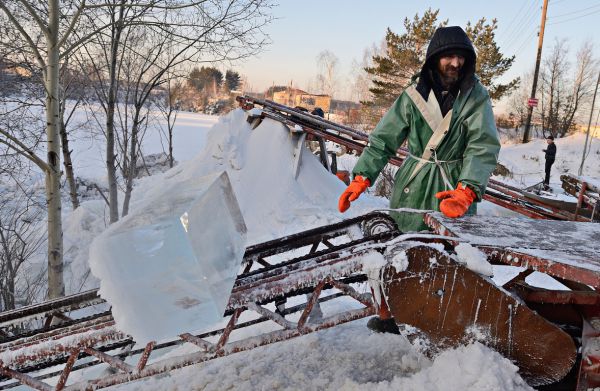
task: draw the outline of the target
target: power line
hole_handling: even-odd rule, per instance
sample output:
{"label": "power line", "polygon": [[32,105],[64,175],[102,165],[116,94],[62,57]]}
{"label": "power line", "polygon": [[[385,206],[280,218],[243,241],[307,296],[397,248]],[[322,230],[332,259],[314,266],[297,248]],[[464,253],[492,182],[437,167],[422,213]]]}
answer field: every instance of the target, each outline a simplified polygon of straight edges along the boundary
{"label": "power line", "polygon": [[592,15],[599,13],[600,13],[600,9],[594,12],[588,13],[584,15],[568,19],[556,22],[550,23],[547,24],[549,25],[554,25],[568,22],[586,17]]}
{"label": "power line", "polygon": [[[505,43],[517,40],[523,31],[523,30],[527,28],[537,15],[535,11],[536,9],[537,2],[538,1],[534,0],[531,4],[527,11],[519,21],[517,26],[504,41]],[[515,45],[514,43],[509,43],[505,46],[507,49]]]}
{"label": "power line", "polygon": [[597,4],[592,6],[575,11],[570,12],[558,15],[552,16],[547,18],[548,20],[553,19],[560,18],[566,16],[580,13],[591,9],[600,7],[600,4]]}
{"label": "power line", "polygon": [[512,30],[508,31],[503,40],[504,42],[508,42],[512,40],[517,34],[519,30],[521,30],[526,23],[525,23],[530,17],[532,10],[534,10],[537,2],[536,0],[532,0],[532,1],[526,11],[515,18],[517,20],[517,24],[515,26]]}
{"label": "power line", "polygon": [[521,12],[527,3],[526,2],[522,2],[522,4],[521,8],[517,11],[516,16],[511,19],[511,21],[504,31],[510,31],[511,28],[513,24],[517,18],[518,15],[521,15]]}
{"label": "power line", "polygon": [[514,53],[512,54],[516,56],[520,54],[525,47],[527,43],[530,43],[530,39],[536,34],[537,34],[538,26],[536,26],[534,30],[528,34],[516,51],[512,52]]}

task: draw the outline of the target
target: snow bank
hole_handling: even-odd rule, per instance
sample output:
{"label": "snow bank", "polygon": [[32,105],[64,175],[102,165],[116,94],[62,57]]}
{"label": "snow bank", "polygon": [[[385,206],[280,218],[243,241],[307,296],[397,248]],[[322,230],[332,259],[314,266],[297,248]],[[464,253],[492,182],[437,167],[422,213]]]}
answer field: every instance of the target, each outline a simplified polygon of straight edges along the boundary
{"label": "snow bank", "polygon": [[369,385],[352,383],[343,388],[350,390],[360,390],[367,389],[375,391],[402,390],[457,391],[467,390],[490,391],[502,390],[506,391],[527,390],[532,390],[517,373],[518,368],[507,359],[496,352],[477,342],[472,344],[445,351],[435,358],[432,365],[411,376],[406,377],[398,376],[392,380]]}
{"label": "snow bank", "polygon": [[[499,156],[499,162],[509,169],[512,174],[512,178],[498,177],[496,179],[522,187],[526,187],[541,182],[544,178],[545,153],[541,151],[547,147],[546,141],[542,139],[535,139],[526,144],[502,145]],[[567,173],[577,174],[581,163],[582,153],[585,141],[585,134],[578,133],[573,135],[555,140],[557,148],[556,160],[552,168],[550,183],[560,194],[561,183],[560,175]],[[583,175],[595,178],[600,178],[600,139],[590,138],[589,146],[590,151],[585,160],[583,171]]]}

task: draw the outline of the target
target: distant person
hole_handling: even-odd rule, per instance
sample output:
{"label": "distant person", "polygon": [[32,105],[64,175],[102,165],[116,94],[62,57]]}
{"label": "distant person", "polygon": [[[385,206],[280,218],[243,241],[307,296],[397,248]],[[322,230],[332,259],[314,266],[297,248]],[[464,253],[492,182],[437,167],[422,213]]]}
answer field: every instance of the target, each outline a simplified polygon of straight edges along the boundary
{"label": "distant person", "polygon": [[551,169],[552,166],[555,161],[556,153],[557,148],[554,142],[554,137],[550,134],[546,139],[548,146],[547,148],[542,150],[545,154],[545,170],[544,189],[547,190],[549,189],[549,184]]}
{"label": "distant person", "polygon": [[324,111],[319,107],[315,107],[311,113],[312,114],[318,116],[322,118],[324,118]]}

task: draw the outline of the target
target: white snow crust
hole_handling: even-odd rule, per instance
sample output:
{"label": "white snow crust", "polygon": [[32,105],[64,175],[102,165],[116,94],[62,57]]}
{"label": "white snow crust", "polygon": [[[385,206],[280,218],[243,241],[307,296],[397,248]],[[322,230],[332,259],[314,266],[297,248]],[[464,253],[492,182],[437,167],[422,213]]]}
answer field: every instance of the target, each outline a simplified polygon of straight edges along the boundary
{"label": "white snow crust", "polygon": [[455,248],[457,255],[457,260],[461,263],[465,264],[467,268],[475,272],[489,277],[493,276],[493,271],[492,266],[487,260],[486,255],[476,248],[467,243],[459,243]]}

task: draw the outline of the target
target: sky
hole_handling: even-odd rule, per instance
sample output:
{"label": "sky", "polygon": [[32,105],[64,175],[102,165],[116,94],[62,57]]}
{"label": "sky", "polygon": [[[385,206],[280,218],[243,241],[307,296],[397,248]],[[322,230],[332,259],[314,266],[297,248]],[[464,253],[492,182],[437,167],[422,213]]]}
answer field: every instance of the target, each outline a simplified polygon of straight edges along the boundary
{"label": "sky", "polygon": [[[329,50],[339,58],[339,78],[342,84],[349,85],[353,62],[360,62],[365,49],[382,42],[388,27],[396,33],[404,33],[404,17],[412,18],[417,12],[421,16],[427,8],[440,9],[439,20],[448,19],[449,25],[465,26],[468,21],[475,22],[481,18],[498,20],[496,39],[503,53],[517,56],[513,67],[505,76],[506,80],[520,76],[534,68],[538,40],[537,35],[541,20],[543,0],[510,0],[477,2],[472,0],[438,1],[360,0],[280,0],[278,6],[273,9],[273,14],[277,19],[265,29],[272,42],[261,54],[237,66],[237,70],[246,77],[250,91],[263,91],[272,85],[287,85],[291,83],[297,87],[307,89],[316,78],[318,71],[316,58],[321,51]],[[600,34],[596,25],[600,22],[600,0],[549,0],[543,50],[549,52],[556,39],[568,38],[572,57],[585,40],[600,41]],[[595,44],[596,57],[600,57],[600,46]],[[345,94],[337,98],[348,99],[349,95]]]}

